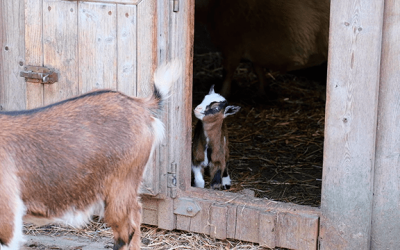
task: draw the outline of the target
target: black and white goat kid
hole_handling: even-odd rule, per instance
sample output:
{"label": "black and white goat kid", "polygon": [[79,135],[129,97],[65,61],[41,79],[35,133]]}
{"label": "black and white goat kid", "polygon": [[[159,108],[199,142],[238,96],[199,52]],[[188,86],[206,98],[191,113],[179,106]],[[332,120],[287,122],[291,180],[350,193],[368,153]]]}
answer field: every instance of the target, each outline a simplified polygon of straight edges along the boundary
{"label": "black and white goat kid", "polygon": [[236,113],[240,110],[240,106],[228,106],[228,102],[225,98],[214,91],[214,86],[212,86],[208,95],[206,95],[202,102],[195,108],[194,113],[199,120],[195,128],[192,146],[192,186],[204,188],[205,184],[203,176],[205,171],[208,171],[211,178],[210,186],[214,189],[218,188],[229,189],[231,185],[231,180],[228,171],[227,164],[229,157],[229,146],[227,126],[224,119],[228,116]]}

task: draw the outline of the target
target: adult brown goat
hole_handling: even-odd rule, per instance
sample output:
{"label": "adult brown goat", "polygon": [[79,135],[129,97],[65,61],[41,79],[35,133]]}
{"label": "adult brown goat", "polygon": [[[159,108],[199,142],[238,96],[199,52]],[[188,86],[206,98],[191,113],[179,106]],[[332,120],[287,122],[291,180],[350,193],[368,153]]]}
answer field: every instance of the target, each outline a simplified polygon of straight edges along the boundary
{"label": "adult brown goat", "polygon": [[241,59],[247,59],[252,62],[260,84],[260,93],[269,94],[263,68],[267,68],[284,72],[301,69],[322,64],[327,61],[328,49],[330,0],[250,0],[246,1],[240,0],[195,0],[196,21],[205,24],[210,34],[211,40],[222,53],[223,61],[224,77],[220,94],[226,97],[230,94],[231,82],[235,71]]}
{"label": "adult brown goat", "polygon": [[141,204],[138,199],[138,191],[146,165],[154,149],[164,137],[164,126],[160,119],[163,109],[163,103],[168,96],[173,82],[179,78],[181,70],[180,62],[174,61],[157,68],[154,77],[154,90],[152,96],[145,98],[130,97],[116,91],[102,90],[89,93],[38,109],[0,113],[0,242],[3,249],[19,249],[23,236],[22,231],[23,221],[44,224],[51,222],[63,222],[70,225],[80,226],[88,222],[94,214],[103,215],[106,223],[112,228],[114,236],[114,249],[140,249]]}

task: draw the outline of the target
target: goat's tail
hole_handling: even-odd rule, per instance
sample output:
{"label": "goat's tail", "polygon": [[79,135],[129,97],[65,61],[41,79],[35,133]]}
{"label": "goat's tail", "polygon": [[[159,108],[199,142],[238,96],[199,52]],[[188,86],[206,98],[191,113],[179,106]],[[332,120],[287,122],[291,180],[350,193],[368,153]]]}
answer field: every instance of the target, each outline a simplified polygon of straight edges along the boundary
{"label": "goat's tail", "polygon": [[157,68],[154,77],[154,90],[153,97],[158,100],[158,110],[161,111],[163,107],[163,102],[169,97],[172,85],[181,75],[181,62],[176,59],[171,61],[163,64]]}

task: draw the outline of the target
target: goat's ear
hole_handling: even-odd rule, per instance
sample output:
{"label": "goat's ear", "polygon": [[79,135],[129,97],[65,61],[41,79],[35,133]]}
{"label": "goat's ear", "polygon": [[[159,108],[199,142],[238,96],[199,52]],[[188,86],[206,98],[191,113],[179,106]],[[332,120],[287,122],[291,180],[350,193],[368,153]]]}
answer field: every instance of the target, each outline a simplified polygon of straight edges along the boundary
{"label": "goat's ear", "polygon": [[225,108],[224,117],[226,117],[230,115],[236,114],[240,109],[242,107],[236,106],[228,106]]}
{"label": "goat's ear", "polygon": [[215,85],[212,85],[209,92],[209,96],[210,94],[214,94],[215,93],[214,88]]}

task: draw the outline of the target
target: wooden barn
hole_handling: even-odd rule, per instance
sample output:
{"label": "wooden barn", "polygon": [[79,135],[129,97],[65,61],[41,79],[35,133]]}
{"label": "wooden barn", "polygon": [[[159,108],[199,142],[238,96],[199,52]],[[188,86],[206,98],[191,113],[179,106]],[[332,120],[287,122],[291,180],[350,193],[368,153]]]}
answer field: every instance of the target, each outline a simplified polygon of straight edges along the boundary
{"label": "wooden barn", "polygon": [[228,238],[254,242],[270,248],[279,247],[295,249],[397,249],[400,245],[400,227],[396,225],[400,219],[400,170],[398,170],[400,153],[400,75],[400,47],[397,36],[400,25],[400,3],[393,0],[331,0],[330,36],[321,208],[317,208],[253,198],[234,193],[194,188],[190,186],[192,99],[192,73],[194,22],[194,0],[0,0],[0,110],[18,110],[39,107],[99,88],[111,88],[133,96],[147,96],[151,90],[153,73],[158,64],[179,57],[184,63],[182,78],[175,84],[165,117],[167,136],[145,173],[142,189],[143,199],[143,222],[164,229],[177,229],[207,234],[219,239]]}

